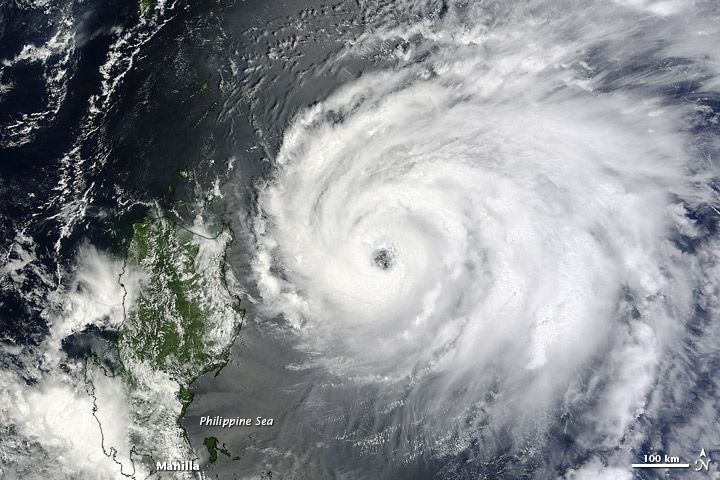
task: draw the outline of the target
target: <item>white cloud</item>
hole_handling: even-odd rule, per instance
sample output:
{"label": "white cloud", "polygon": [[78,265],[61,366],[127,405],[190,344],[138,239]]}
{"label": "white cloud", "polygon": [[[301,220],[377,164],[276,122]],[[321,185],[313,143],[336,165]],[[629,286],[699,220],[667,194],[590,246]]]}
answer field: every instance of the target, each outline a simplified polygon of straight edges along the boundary
{"label": "white cloud", "polygon": [[[0,444],[0,451],[6,464],[2,473],[9,478],[42,479],[79,478],[114,479],[123,478],[120,465],[110,457],[122,463],[124,473],[131,472],[129,431],[132,425],[129,419],[129,400],[120,377],[108,377],[89,361],[86,385],[83,362],[67,357],[61,347],[62,340],[71,334],[81,332],[90,325],[113,329],[123,320],[122,306],[124,291],[117,281],[122,268],[121,262],[86,244],[79,251],[68,291],[59,290],[53,293],[46,314],[51,320],[51,334],[36,350],[4,349],[0,354],[14,356],[25,368],[11,367],[0,371],[0,385],[7,394],[7,399],[0,408],[0,423],[14,429]],[[126,300],[132,302],[137,292],[138,276],[131,271],[122,278],[129,294]],[[93,416],[93,394],[97,399],[97,410]]]}
{"label": "white cloud", "polygon": [[631,470],[627,467],[607,466],[600,459],[594,458],[577,470],[571,470],[565,477],[566,480],[631,480],[633,477]]}
{"label": "white cloud", "polygon": [[[423,437],[470,440],[480,435],[478,428],[513,428],[518,438],[542,420],[595,364],[603,369],[590,379],[600,399],[586,420],[591,443],[610,448],[620,444],[645,405],[663,359],[693,312],[694,264],[671,243],[672,235],[697,233],[685,210],[714,199],[689,132],[691,106],[667,102],[657,93],[665,84],[692,79],[702,68],[630,70],[630,63],[645,53],[660,55],[691,48],[672,21],[636,32],[629,46],[626,34],[639,21],[633,14],[602,1],[583,11],[555,11],[541,22],[524,10],[502,9],[493,20],[482,6],[466,8],[458,25],[450,12],[445,20],[369,31],[346,55],[401,37],[410,44],[399,63],[343,85],[325,101],[302,113],[285,135],[274,180],[264,187],[255,226],[259,247],[254,267],[267,316],[283,314],[297,330],[302,350],[315,354],[313,363],[346,380],[362,380],[396,390],[408,405],[392,418],[406,429],[408,442]],[[379,269],[373,257],[388,251],[392,268]],[[613,53],[612,62],[599,56],[591,62],[587,54],[601,48]],[[657,54],[657,37],[664,37],[668,46]],[[493,29],[466,26],[492,23]],[[487,400],[490,389],[498,400]],[[702,49],[689,58],[702,58]],[[608,475],[622,475],[610,467]]]}
{"label": "white cloud", "polygon": [[68,335],[81,331],[91,325],[106,328],[116,328],[121,324],[124,318],[123,304],[132,305],[138,294],[141,275],[136,271],[129,269],[123,273],[121,286],[120,275],[124,271],[123,261],[99,251],[92,245],[84,244],[78,252],[73,276],[66,291],[55,292],[54,296],[61,305],[57,310],[52,311],[49,315],[51,319],[51,335],[57,343]]}

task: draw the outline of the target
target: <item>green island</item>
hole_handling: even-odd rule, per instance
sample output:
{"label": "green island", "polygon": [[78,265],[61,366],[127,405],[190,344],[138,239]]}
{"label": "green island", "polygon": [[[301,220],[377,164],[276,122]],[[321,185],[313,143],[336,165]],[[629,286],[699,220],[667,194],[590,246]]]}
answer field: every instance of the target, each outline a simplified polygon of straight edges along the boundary
{"label": "green island", "polygon": [[141,13],[145,14],[154,8],[156,4],[157,0],[140,0],[139,5]]}
{"label": "green island", "polygon": [[219,452],[230,458],[231,456],[230,452],[226,449],[218,446],[218,438],[210,436],[212,437],[206,437],[203,442],[207,449],[209,454],[209,461],[211,464],[216,462],[218,457],[218,452]]}

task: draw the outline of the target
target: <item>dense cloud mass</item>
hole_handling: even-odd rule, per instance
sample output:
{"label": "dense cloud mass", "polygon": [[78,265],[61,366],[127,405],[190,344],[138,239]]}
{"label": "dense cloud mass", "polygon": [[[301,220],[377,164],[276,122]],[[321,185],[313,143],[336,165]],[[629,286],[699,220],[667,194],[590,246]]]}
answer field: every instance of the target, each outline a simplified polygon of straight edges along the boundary
{"label": "dense cloud mass", "polygon": [[[302,368],[322,367],[339,380],[379,391],[375,414],[385,419],[368,432],[391,456],[452,455],[471,448],[486,456],[499,452],[529,456],[528,445],[544,445],[548,430],[563,427],[575,437],[580,469],[559,471],[576,478],[625,478],[634,455],[654,444],[690,453],[719,439],[684,417],[682,432],[663,437],[652,429],[670,409],[685,404],[712,423],[718,414],[713,382],[700,390],[699,374],[712,360],[705,354],[717,345],[716,308],[717,243],[712,234],[717,196],[711,185],[717,172],[717,120],[712,107],[718,85],[719,10],[712,2],[590,2],[580,10],[575,2],[456,2],[434,10],[432,5],[365,5],[371,27],[336,59],[379,57],[376,69],[342,85],[330,97],[299,115],[284,137],[273,179],[262,186],[255,228],[259,248],[253,265],[267,316],[282,314],[312,360]],[[546,456],[543,463],[563,465],[573,459]]]}
{"label": "dense cloud mass", "polygon": [[[664,470],[633,470],[630,465],[655,452],[693,463],[702,449],[719,462],[720,270],[718,159],[720,152],[720,4],[715,0],[375,0],[86,2],[34,0],[0,6],[0,239],[0,389],[0,478],[220,478],[476,480],[665,478]],[[272,425],[225,428],[199,423],[201,418],[273,418]],[[189,472],[153,472],[164,461],[191,464]],[[690,470],[676,469],[672,478],[701,478]],[[705,478],[720,478],[715,462]]]}

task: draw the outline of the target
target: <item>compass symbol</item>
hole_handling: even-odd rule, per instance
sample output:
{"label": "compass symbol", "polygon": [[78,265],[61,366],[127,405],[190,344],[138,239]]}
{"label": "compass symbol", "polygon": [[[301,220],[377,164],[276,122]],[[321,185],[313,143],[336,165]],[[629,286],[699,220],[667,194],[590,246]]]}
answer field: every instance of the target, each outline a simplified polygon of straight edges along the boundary
{"label": "compass symbol", "polygon": [[695,471],[703,471],[701,470],[707,471],[709,470],[709,466],[712,461],[712,459],[708,457],[706,453],[704,448],[702,448],[699,458],[695,462]]}

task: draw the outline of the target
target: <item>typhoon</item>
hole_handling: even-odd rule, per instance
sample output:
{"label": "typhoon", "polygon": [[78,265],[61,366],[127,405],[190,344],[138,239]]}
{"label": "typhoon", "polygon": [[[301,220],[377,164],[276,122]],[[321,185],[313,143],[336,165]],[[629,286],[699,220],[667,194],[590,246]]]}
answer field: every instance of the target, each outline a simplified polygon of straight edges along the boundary
{"label": "typhoon", "polygon": [[585,1],[364,3],[366,30],[331,60],[339,68],[357,59],[370,60],[372,68],[338,86],[326,99],[299,113],[284,135],[271,178],[260,185],[253,229],[257,249],[252,264],[261,300],[260,318],[283,318],[280,329],[306,357],[296,368],[326,372],[320,399],[350,410],[359,407],[350,391],[369,399],[354,418],[364,427],[352,437],[357,451],[373,451],[372,462],[400,464],[423,461],[436,478],[632,478],[630,463],[648,451],[671,451],[689,458],[720,444],[717,385],[712,373],[719,360],[717,201],[720,10],[714,1]]}

